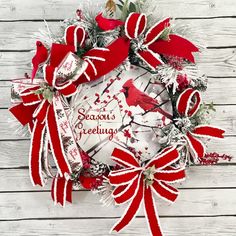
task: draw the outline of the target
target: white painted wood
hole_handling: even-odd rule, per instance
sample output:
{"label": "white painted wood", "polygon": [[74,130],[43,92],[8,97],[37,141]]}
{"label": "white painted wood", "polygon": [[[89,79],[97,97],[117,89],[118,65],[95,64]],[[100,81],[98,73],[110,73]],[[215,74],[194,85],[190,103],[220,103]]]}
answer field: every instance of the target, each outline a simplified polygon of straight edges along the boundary
{"label": "white painted wood", "polygon": [[[47,236],[89,236],[87,235],[96,236],[101,236],[118,235],[116,234],[109,234],[110,228],[116,223],[117,219],[79,219],[57,220],[29,220],[5,222],[0,222],[1,236],[7,236],[11,235],[18,236],[36,236],[40,235]],[[203,218],[201,217],[161,218],[162,227],[164,231],[165,235],[172,236],[216,236],[231,236],[235,234],[236,217],[230,216],[232,217],[211,217]],[[121,236],[145,236],[149,235],[146,225],[146,220],[142,218],[136,218],[126,229],[122,231]]]}
{"label": "white painted wood", "polygon": [[[65,208],[63,208],[59,205],[55,206],[51,199],[49,192],[34,192],[12,193],[2,193],[0,196],[0,205],[1,209],[0,220],[6,219],[11,220],[37,218],[47,218],[90,217],[116,217],[121,216],[125,209],[125,206],[116,207],[118,206],[103,207],[99,201],[99,196],[87,191],[82,191],[78,192],[73,192],[73,204],[67,204]],[[156,203],[160,216],[207,216],[234,215],[236,210],[236,198],[234,197],[236,193],[236,189],[208,189],[207,191],[204,189],[182,189],[180,194],[175,204],[171,205],[160,199],[156,199]],[[138,212],[138,216],[144,216],[143,209]]]}
{"label": "white painted wood", "polygon": [[[179,189],[186,188],[230,188],[235,187],[236,175],[236,165],[228,165],[226,166],[218,165],[216,166],[193,166],[187,169],[186,176],[186,181],[180,184],[176,185]],[[1,169],[0,172],[0,192],[25,191],[49,191],[51,187],[51,179],[44,188],[37,186],[33,187],[29,177],[29,169]]]}
{"label": "white painted wood", "polygon": [[[227,18],[223,20],[219,18],[207,19],[183,19],[178,19],[173,22],[177,29],[181,26],[184,26],[186,29],[186,36],[189,36],[191,40],[196,41],[200,41],[206,46],[210,47],[235,46],[236,34],[236,28],[234,27],[236,24],[236,18]],[[46,30],[44,22],[34,22],[30,21],[23,22],[7,22],[0,25],[0,50],[31,50],[35,48],[35,38],[33,38],[34,33],[38,32],[40,28]],[[61,24],[60,22],[48,22],[51,31],[55,34],[58,32]],[[224,38],[224,40],[221,39]]]}
{"label": "white painted wood", "polygon": [[[60,0],[56,1],[50,0],[33,1],[29,0],[25,0],[23,5],[21,0],[10,0],[12,1],[1,0],[1,7],[0,9],[1,13],[0,20],[31,19],[63,19],[67,17],[71,17],[72,13],[83,3],[87,1],[83,0],[77,1],[71,0],[64,1]],[[200,0],[196,1],[192,0],[178,0],[180,1],[172,0],[159,0],[157,3],[155,0],[151,0],[158,5],[157,6],[158,13],[166,15],[170,15],[174,17],[205,17],[232,16],[236,15],[236,11],[235,7],[233,7],[235,3],[234,0],[227,0],[223,1],[219,0]],[[95,4],[89,6],[93,7],[99,2],[104,4],[104,0],[96,0]]]}
{"label": "white painted wood", "polygon": [[199,69],[203,71],[204,71],[205,75],[218,77],[219,76],[226,76],[224,77],[231,76],[235,76],[236,74],[235,65],[236,67],[236,52],[235,48],[220,48],[218,49],[209,49],[204,51],[201,58],[200,57],[199,65]]}

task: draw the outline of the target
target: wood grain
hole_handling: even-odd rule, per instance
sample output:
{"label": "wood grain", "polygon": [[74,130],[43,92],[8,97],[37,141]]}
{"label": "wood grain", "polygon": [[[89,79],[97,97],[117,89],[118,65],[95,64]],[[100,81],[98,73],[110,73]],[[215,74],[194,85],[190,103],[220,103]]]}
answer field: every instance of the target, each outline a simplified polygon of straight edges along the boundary
{"label": "wood grain", "polygon": [[[187,176],[186,180],[182,183],[177,185],[179,189],[192,188],[231,188],[235,187],[236,171],[236,165],[229,165],[225,166],[219,165],[217,166],[193,166],[187,169]],[[51,179],[44,188],[37,186],[33,187],[31,181],[30,183],[29,170],[27,169],[0,169],[0,180],[1,178],[0,192],[5,192],[28,191],[49,191],[51,187]]]}
{"label": "wood grain", "polygon": [[[47,219],[43,220],[29,220],[0,222],[1,234],[3,236],[7,236],[11,235],[18,236],[30,236],[34,235],[55,236],[84,236],[88,235],[97,236],[107,236],[112,235],[108,233],[112,227],[117,221],[119,219],[78,219],[60,220]],[[208,218],[201,217],[161,218],[161,222],[165,235],[172,236],[197,236],[201,235],[214,236],[232,236],[235,232],[236,217],[232,216],[228,217],[206,217]],[[146,220],[142,218],[137,218],[119,235],[125,236],[148,235],[148,230],[146,226]]]}
{"label": "wood grain", "polygon": [[[55,236],[85,236],[89,235],[96,236],[107,236],[112,235],[108,233],[112,227],[117,221],[119,219],[80,219],[58,220],[44,219],[46,220],[29,220],[0,222],[1,234],[3,236],[7,236],[11,235],[18,236],[30,236],[34,235]],[[196,236],[200,235],[215,236],[232,236],[235,232],[236,217],[232,216],[227,217],[183,217],[179,218],[175,217],[167,218],[161,218],[161,222],[164,233],[169,236]],[[146,220],[142,218],[136,218],[120,235],[124,236],[149,235],[146,225]]]}
{"label": "wood grain", "polygon": [[[173,23],[177,29],[184,27],[186,36],[187,37],[189,36],[191,40],[196,41],[202,41],[203,46],[211,47],[215,47],[236,46],[236,28],[234,27],[236,24],[236,18],[227,18],[223,20],[218,18],[214,18],[212,19],[183,19],[178,19]],[[30,22],[26,21],[24,22],[20,21],[18,22],[7,22],[0,24],[0,51],[9,50],[31,50],[35,48],[35,41],[34,34],[41,29],[46,30],[44,22]],[[50,29],[53,33],[57,35],[60,30],[61,22],[48,22]]]}
{"label": "wood grain", "polygon": [[[52,201],[49,192],[2,193],[0,196],[0,205],[1,209],[0,220],[14,220],[18,219],[43,218],[47,217],[51,218],[88,217],[118,217],[122,215],[125,209],[125,206],[116,207],[118,206],[103,207],[99,200],[99,196],[86,191],[81,191],[77,192],[73,192],[73,204],[69,204],[63,209],[60,205],[55,206]],[[156,201],[160,216],[197,216],[234,215],[236,208],[236,198],[230,197],[226,198],[226,196],[235,196],[236,192],[236,189],[210,189],[206,191],[205,189],[182,189],[178,199],[175,204],[171,205],[160,199],[156,200]],[[145,216],[142,209],[138,212],[138,216]]]}
{"label": "wood grain", "polygon": [[[1,7],[0,9],[1,13],[0,20],[19,20],[46,19],[62,19],[66,18],[71,17],[75,9],[79,8],[85,1],[79,1],[69,0],[65,1],[61,0],[56,1],[52,0],[47,0],[35,1],[25,0],[23,5],[21,0],[12,0],[10,1],[2,0]],[[196,1],[192,0],[179,0],[178,3],[174,0],[159,0],[157,3],[158,8],[157,9],[159,14],[170,15],[174,17],[183,17],[187,18],[198,17],[207,17],[232,16],[236,15],[236,11],[235,7],[231,7],[235,4],[234,0],[227,0],[223,1],[219,0],[200,0]],[[95,7],[98,3],[102,3],[104,6],[104,0],[96,0],[95,4],[91,5],[90,3],[90,7]]]}

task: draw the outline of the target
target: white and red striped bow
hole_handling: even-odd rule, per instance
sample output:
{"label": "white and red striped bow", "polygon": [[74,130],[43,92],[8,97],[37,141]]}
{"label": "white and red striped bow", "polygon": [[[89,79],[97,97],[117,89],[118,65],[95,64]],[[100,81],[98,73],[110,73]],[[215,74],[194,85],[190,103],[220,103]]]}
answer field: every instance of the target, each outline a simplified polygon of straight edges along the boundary
{"label": "white and red striped bow", "polygon": [[128,17],[125,23],[125,32],[127,37],[131,40],[135,40],[139,49],[135,52],[140,59],[144,62],[153,70],[155,70],[157,66],[164,63],[161,59],[160,54],[171,56],[181,57],[190,61],[190,62],[194,62],[193,52],[198,52],[199,50],[196,46],[186,39],[180,36],[174,34],[170,34],[168,40],[164,40],[160,38],[166,28],[170,26],[170,18],[166,18],[155,24],[144,34],[147,26],[147,16],[144,14],[133,12]]}
{"label": "white and red striped bow", "polygon": [[[82,168],[83,164],[76,141],[68,120],[67,115],[62,104],[62,95],[66,97],[70,96],[76,93],[77,89],[75,85],[69,80],[60,83],[60,78],[56,77],[57,73],[57,69],[49,65],[44,65],[44,81],[42,78],[43,86],[40,84],[28,86],[28,88],[23,90],[20,94],[22,101],[22,106],[20,103],[18,108],[14,106],[14,114],[18,114],[18,110],[25,107],[33,107],[32,112],[32,124],[31,143],[29,157],[29,165],[30,175],[33,185],[38,185],[43,186],[45,181],[43,177],[42,168],[42,158],[47,155],[49,146],[57,168],[58,173],[56,177],[54,177],[52,188],[52,197],[55,203],[59,203],[64,206],[66,200],[71,202],[72,184],[72,180],[69,179],[72,172],[70,161],[78,164]],[[70,145],[67,147],[67,151],[64,150],[63,137],[67,137],[70,141]],[[46,88],[50,94],[47,98],[44,93]],[[42,91],[39,94],[38,91]]]}
{"label": "white and red striped bow", "polygon": [[[45,135],[47,133],[52,153],[59,173],[61,177],[66,174],[71,175],[71,168],[66,155],[64,151],[62,140],[62,134],[61,134],[58,120],[57,107],[60,106],[61,113],[62,111],[64,116],[66,116],[63,111],[60,96],[63,95],[67,97],[72,95],[76,93],[76,88],[71,81],[67,81],[61,84],[57,82],[56,73],[56,68],[45,64],[44,69],[44,82],[50,87],[52,95],[52,101],[49,101],[44,95],[44,91],[39,94],[36,92],[43,88],[39,85],[33,86],[24,90],[20,94],[24,106],[32,106],[36,105],[36,108],[33,113],[32,118],[35,119],[33,125],[31,143],[30,156],[30,160],[29,165],[31,178],[34,185],[39,185],[43,186],[44,184],[41,167],[41,161],[42,155],[45,155],[44,151],[48,144],[45,140]],[[73,136],[72,130],[70,130],[70,137],[74,143],[74,147],[77,148],[77,146]],[[80,160],[81,166],[82,162],[78,149],[78,153],[76,158]]]}
{"label": "white and red striped bow", "polygon": [[[205,150],[205,146],[201,141],[199,138],[203,137],[224,138],[223,134],[224,134],[225,131],[219,128],[213,126],[207,125],[197,125],[193,130],[189,131],[187,131],[185,135],[185,140],[186,138],[190,151],[190,152],[195,159],[196,160],[199,158],[203,158],[206,152]],[[180,94],[176,105],[178,113],[183,117],[188,117],[190,118],[194,116],[198,110],[200,106],[201,102],[201,95],[199,91],[192,88],[188,88]]]}
{"label": "white and red striped bow", "polygon": [[143,200],[147,220],[152,236],[161,236],[162,234],[158,214],[154,202],[153,193],[167,201],[174,202],[178,195],[178,190],[168,184],[171,183],[178,182],[184,180],[185,176],[185,172],[183,168],[173,168],[171,165],[179,160],[179,154],[175,147],[168,147],[161,152],[154,158],[144,165],[140,165],[134,155],[119,149],[114,149],[112,156],[113,160],[123,167],[122,169],[113,171],[112,170],[108,177],[110,182],[115,188],[112,194],[116,203],[119,204],[123,204],[129,201],[130,203],[125,213],[119,221],[113,228],[113,230],[118,232],[128,225],[135,216]]}

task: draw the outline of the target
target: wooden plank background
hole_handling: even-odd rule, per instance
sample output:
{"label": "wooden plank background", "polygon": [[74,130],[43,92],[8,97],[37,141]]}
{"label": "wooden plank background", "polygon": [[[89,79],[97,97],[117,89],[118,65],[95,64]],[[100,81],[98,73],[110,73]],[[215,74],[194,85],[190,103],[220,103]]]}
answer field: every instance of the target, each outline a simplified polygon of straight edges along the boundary
{"label": "wooden plank background", "polygon": [[[87,0],[42,0],[38,1],[26,0],[0,0],[0,154],[0,236],[22,235],[26,236],[33,235],[60,235],[99,236],[109,235],[109,230],[123,212],[124,208],[106,208],[101,206],[97,196],[85,191],[73,192],[74,204],[64,208],[54,206],[50,198],[49,186],[44,189],[32,187],[28,175],[28,158],[29,140],[15,136],[13,128],[9,127],[8,120],[11,116],[8,112],[10,92],[10,79],[30,71],[31,50],[33,46],[32,34],[44,26],[43,19],[48,20],[50,27],[57,29],[60,20],[71,16],[81,3]],[[222,142],[214,141],[209,144],[209,150],[214,150],[236,156],[236,4],[235,0],[157,0],[159,14],[174,16],[178,24],[185,24],[194,29],[195,35],[205,39],[207,49],[199,60],[199,67],[209,78],[209,88],[204,97],[206,102],[214,101],[217,111],[212,123],[226,129],[226,137]],[[187,235],[213,235],[236,235],[236,158],[229,163],[223,162],[216,166],[192,167],[188,170],[188,177],[185,183],[179,185],[181,193],[175,205],[170,206],[160,200],[156,203],[160,213],[163,230],[168,236]],[[140,211],[136,220],[120,234],[128,236],[135,235],[143,236],[148,234],[143,212]],[[94,0],[93,4],[105,1],[103,0]]]}

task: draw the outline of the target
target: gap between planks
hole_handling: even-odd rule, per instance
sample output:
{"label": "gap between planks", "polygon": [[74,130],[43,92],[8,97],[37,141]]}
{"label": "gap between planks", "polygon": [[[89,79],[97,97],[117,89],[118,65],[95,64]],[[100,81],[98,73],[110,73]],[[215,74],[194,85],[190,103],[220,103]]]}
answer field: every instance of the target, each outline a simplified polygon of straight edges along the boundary
{"label": "gap between planks", "polygon": [[[225,16],[221,15],[223,16],[219,16],[199,17],[169,17],[173,20],[203,20],[220,19],[235,19],[236,17],[236,16],[233,15],[229,16]],[[44,20],[48,22],[61,22],[65,20],[66,19],[52,19],[48,18],[47,20],[46,17],[43,21],[42,17],[41,19],[23,19],[3,20],[5,19],[1,20],[0,18],[0,23],[4,23],[19,22],[42,22],[43,24]]]}
{"label": "gap between planks", "polygon": [[[85,220],[89,219],[91,220],[96,219],[94,220],[112,219],[120,219],[120,216],[116,216],[118,217],[60,217],[54,218],[56,217],[48,218],[50,217],[40,218],[27,218],[9,219],[0,219],[0,222],[5,222],[30,221],[35,221],[33,220],[40,221],[44,221],[51,220],[55,221],[66,220]],[[201,215],[193,216],[195,215],[181,216],[172,216],[174,215],[158,216],[163,219],[174,218],[211,218],[230,217],[236,217],[236,214],[229,214],[225,215],[223,214],[221,215]],[[137,216],[134,218],[139,219],[146,219],[146,217],[144,216]]]}
{"label": "gap between planks", "polygon": [[[9,221],[1,222],[0,226],[2,230],[2,236],[7,236],[11,235],[18,236],[26,235],[30,236],[34,235],[55,236],[55,235],[60,236],[86,236],[90,235],[95,236],[110,236],[109,231],[117,219],[112,219],[108,218],[102,219],[80,219],[70,218],[72,219],[63,219],[31,220]],[[161,223],[165,235],[178,236],[194,236],[204,235],[213,236],[231,236],[235,234],[235,216],[223,216],[201,217],[173,217],[161,217]],[[146,219],[138,217],[122,232],[122,236],[140,236],[149,235],[147,226],[146,228]]]}

